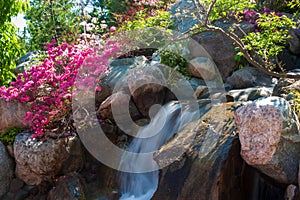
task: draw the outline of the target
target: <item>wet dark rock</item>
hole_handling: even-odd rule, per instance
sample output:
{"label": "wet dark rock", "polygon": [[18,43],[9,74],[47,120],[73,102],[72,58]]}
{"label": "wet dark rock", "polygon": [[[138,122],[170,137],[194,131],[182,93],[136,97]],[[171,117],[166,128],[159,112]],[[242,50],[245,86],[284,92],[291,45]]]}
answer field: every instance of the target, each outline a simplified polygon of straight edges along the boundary
{"label": "wet dark rock", "polygon": [[8,154],[5,147],[1,141],[0,142],[0,200],[2,196],[9,191],[10,184],[13,178],[13,174],[14,166],[13,161],[9,155]]}
{"label": "wet dark rock", "polygon": [[[235,104],[222,104],[222,105],[214,107],[200,119],[187,125],[182,131],[175,135],[173,139],[161,148],[155,155],[154,159],[161,165],[171,164],[161,170],[160,175],[159,188],[152,199],[191,199],[204,200],[227,199],[226,195],[232,199],[242,199],[242,192],[236,192],[242,188],[239,182],[243,165],[243,161],[239,155],[239,143],[234,132],[233,119],[233,114],[230,110]],[[187,150],[185,154],[179,156],[175,153],[183,150]],[[210,125],[214,128],[209,130]]]}
{"label": "wet dark rock", "polygon": [[18,190],[15,194],[15,195],[14,199],[17,200],[23,200],[27,197],[29,196],[29,192],[22,189]]}
{"label": "wet dark rock", "polygon": [[288,38],[289,49],[293,54],[300,55],[300,24],[296,29],[292,29],[289,31],[289,35],[292,37]]}
{"label": "wet dark rock", "polygon": [[23,187],[25,183],[21,180],[17,178],[14,178],[11,182],[9,191],[11,192],[15,192]]}
{"label": "wet dark rock", "polygon": [[47,200],[85,200],[85,196],[84,187],[83,181],[79,174],[75,173],[71,173],[58,178],[58,179],[53,188],[49,192]]}
{"label": "wet dark rock", "polygon": [[[92,199],[114,199],[114,198],[109,198],[117,191],[116,188],[118,188],[118,180],[119,182],[118,176],[119,172],[118,171],[106,166],[99,161],[94,158],[89,152],[85,151],[86,162],[85,163],[85,167],[80,173],[80,174],[84,181],[85,189],[85,196],[87,200]],[[120,198],[116,198],[115,199],[119,199]]]}
{"label": "wet dark rock", "polygon": [[11,200],[15,198],[15,194],[10,192],[1,197],[3,200]]}

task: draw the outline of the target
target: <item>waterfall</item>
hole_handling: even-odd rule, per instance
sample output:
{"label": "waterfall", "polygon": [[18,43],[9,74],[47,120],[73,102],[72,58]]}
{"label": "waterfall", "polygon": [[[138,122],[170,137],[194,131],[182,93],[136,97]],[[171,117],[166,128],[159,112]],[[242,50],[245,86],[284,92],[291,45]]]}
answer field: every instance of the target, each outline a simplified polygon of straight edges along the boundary
{"label": "waterfall", "polygon": [[140,129],[130,145],[123,154],[119,169],[122,171],[120,175],[121,183],[121,196],[120,200],[149,200],[154,194],[157,189],[159,177],[158,169],[159,169],[156,163],[153,159],[153,153],[157,150],[164,144],[187,123],[199,118],[199,107],[195,109],[195,106],[185,105],[178,102],[171,102],[161,107],[155,116],[151,119],[151,123],[141,128]]}

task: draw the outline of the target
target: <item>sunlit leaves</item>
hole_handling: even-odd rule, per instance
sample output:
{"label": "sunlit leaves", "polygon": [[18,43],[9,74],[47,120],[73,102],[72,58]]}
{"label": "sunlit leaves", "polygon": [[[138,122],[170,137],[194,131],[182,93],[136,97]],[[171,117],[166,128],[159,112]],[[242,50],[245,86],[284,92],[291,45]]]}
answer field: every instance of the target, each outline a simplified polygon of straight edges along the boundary
{"label": "sunlit leaves", "polygon": [[[231,13],[241,12],[248,8],[251,9],[251,8],[255,8],[256,4],[248,0],[217,0],[212,10],[211,11],[209,18],[212,20],[214,20],[222,18],[227,18],[231,16],[233,14]],[[208,6],[213,1],[211,0],[204,0],[204,1]]]}
{"label": "sunlit leaves", "polygon": [[284,15],[279,15],[274,12],[269,13],[265,13],[261,14],[259,18],[256,21],[258,29],[254,32],[249,33],[243,40],[246,44],[246,49],[255,51],[266,60],[270,59],[271,57],[279,54],[285,46],[288,35],[288,30],[293,27],[296,23]]}
{"label": "sunlit leaves", "polygon": [[16,15],[20,12],[28,7],[27,1],[17,0],[0,0],[0,6],[1,10],[0,15],[0,69],[0,85],[7,85],[13,80],[14,76],[12,71],[16,66],[16,61],[24,52],[23,46],[21,41],[17,34],[17,29],[11,22],[11,17]]}
{"label": "sunlit leaves", "polygon": [[46,43],[50,43],[53,39],[60,43],[66,42],[70,43],[75,41],[78,34],[79,27],[78,8],[76,11],[74,1],[66,0],[55,0],[47,1],[35,0],[31,0],[31,9],[27,11],[25,17],[27,20],[28,27],[27,30],[30,35],[28,47],[31,50],[43,50]]}

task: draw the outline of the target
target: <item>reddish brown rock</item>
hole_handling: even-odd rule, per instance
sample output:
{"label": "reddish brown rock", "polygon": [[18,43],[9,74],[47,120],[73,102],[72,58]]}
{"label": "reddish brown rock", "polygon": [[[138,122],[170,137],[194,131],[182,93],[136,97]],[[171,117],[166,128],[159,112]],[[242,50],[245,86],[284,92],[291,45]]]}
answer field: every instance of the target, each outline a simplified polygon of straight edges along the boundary
{"label": "reddish brown rock", "polygon": [[141,114],[139,112],[137,108],[132,100],[129,92],[125,90],[122,90],[115,93],[110,96],[103,102],[102,103],[97,112],[103,120],[104,119],[108,119],[112,121],[115,121],[116,116],[118,122],[127,121],[130,117],[134,120],[140,119],[141,118]]}
{"label": "reddish brown rock", "polygon": [[281,183],[289,184],[297,182],[297,174],[300,155],[300,147],[299,122],[296,116],[292,110],[288,102],[282,98],[276,97],[269,97],[264,99],[259,99],[254,102],[238,108],[235,113],[235,123],[238,131],[241,144],[241,154],[243,158],[248,164],[253,166],[272,178]]}
{"label": "reddish brown rock", "polygon": [[152,105],[157,104],[161,104],[164,102],[165,94],[165,79],[162,73],[158,67],[152,66],[143,66],[130,70],[128,77],[128,85],[130,92],[137,107],[143,116],[148,117],[149,113],[148,112]]}

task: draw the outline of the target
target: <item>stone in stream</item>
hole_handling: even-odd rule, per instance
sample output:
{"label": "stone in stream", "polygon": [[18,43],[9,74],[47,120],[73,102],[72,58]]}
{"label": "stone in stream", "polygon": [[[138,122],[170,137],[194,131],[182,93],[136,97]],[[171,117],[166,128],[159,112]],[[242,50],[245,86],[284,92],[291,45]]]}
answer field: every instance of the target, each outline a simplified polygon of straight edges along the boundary
{"label": "stone in stream", "polygon": [[166,85],[166,80],[160,68],[149,65],[143,66],[135,68],[129,71],[128,79],[128,85],[130,92],[137,107],[141,114],[145,117],[149,117],[149,110],[153,104],[158,104],[162,105],[164,101],[166,91],[164,85]]}
{"label": "stone in stream", "polygon": [[299,188],[298,190],[297,186],[291,184],[291,185],[288,186],[286,190],[285,196],[285,200],[298,200],[299,198]]}
{"label": "stone in stream", "polygon": [[278,97],[269,97],[267,98],[261,98],[251,103],[238,108],[235,112],[235,122],[238,131],[241,144],[241,154],[244,160],[249,164],[280,183],[290,184],[293,183],[297,183],[298,171],[298,167],[300,156],[300,146],[299,123],[298,118],[292,110],[290,104],[282,98]]}

